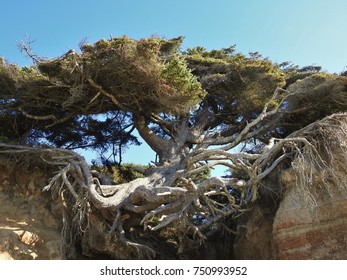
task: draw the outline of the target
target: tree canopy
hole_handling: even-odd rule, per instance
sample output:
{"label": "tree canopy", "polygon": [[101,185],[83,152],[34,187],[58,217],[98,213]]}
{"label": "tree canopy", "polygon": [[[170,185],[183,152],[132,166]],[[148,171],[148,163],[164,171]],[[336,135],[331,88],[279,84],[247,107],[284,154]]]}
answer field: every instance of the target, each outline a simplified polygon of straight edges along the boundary
{"label": "tree canopy", "polygon": [[[110,148],[110,144],[124,145],[137,142],[131,135],[135,123],[139,129],[140,121],[158,126],[153,130],[162,137],[168,136],[178,118],[188,118],[192,126],[208,115],[209,120],[204,120],[204,129],[217,129],[224,136],[229,136],[241,129],[261,112],[265,103],[270,99],[275,89],[279,87],[290,92],[301,92],[297,96],[289,98],[283,105],[284,110],[275,117],[282,120],[264,132],[276,135],[285,135],[319,118],[344,109],[344,94],[346,83],[343,76],[320,73],[320,67],[313,66],[299,67],[287,62],[279,64],[274,63],[257,53],[244,54],[236,53],[235,46],[219,50],[209,51],[200,46],[181,52],[180,47],[183,37],[167,40],[155,37],[137,40],[125,37],[107,39],[103,39],[92,45],[86,44],[81,45],[81,53],[72,50],[58,58],[44,59],[34,56],[35,65],[31,67],[20,67],[8,64],[2,59],[0,64],[1,102],[1,110],[2,126],[2,137],[14,138],[20,141],[38,139],[42,137],[59,147],[75,148],[79,147]],[[310,110],[309,117],[298,121],[296,114],[302,115],[303,110]],[[284,92],[270,106],[276,106]],[[288,118],[297,120],[288,123]],[[327,102],[319,102],[325,97]]]}
{"label": "tree canopy", "polygon": [[[284,160],[295,156],[304,151],[314,151],[312,145],[295,133],[306,126],[334,113],[345,112],[347,107],[347,78],[343,75],[325,73],[317,66],[300,67],[288,62],[275,63],[257,53],[243,54],[236,52],[235,46],[219,50],[207,50],[201,46],[181,51],[182,37],[168,40],[156,37],[136,40],[125,37],[98,40],[95,44],[82,44],[79,52],[72,50],[58,58],[46,59],[31,55],[35,65],[23,67],[0,61],[0,119],[1,131],[0,140],[8,153],[21,151],[41,155],[35,159],[45,158],[45,162],[58,166],[59,170],[44,190],[50,190],[65,184],[76,204],[72,211],[86,211],[86,207],[94,207],[104,219],[104,226],[110,226],[118,241],[124,245],[143,248],[152,255],[155,250],[150,246],[145,246],[136,238],[130,238],[130,225],[137,221],[138,231],[161,231],[174,223],[178,228],[177,239],[178,251],[183,250],[181,246],[188,239],[203,239],[227,219],[239,214],[241,210],[257,199],[260,182]],[[91,172],[81,156],[63,149],[90,148],[102,151],[113,149],[113,153],[121,153],[123,147],[139,142],[132,132],[136,130],[158,156],[158,161],[152,167],[138,169],[141,174],[115,185],[103,182],[101,176]],[[231,177],[212,177],[208,171],[219,164],[231,170]],[[111,246],[108,252],[119,258],[127,257],[118,252]],[[93,206],[81,203],[81,198],[91,202]],[[39,148],[44,142],[49,148]]]}

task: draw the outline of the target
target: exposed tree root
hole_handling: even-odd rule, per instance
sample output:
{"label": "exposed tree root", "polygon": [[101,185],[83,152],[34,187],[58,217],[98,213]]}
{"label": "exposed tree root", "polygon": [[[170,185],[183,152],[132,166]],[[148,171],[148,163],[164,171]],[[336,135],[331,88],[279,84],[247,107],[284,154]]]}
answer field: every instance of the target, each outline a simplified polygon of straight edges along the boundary
{"label": "exposed tree root", "polygon": [[[90,239],[93,232],[99,232],[106,244],[103,253],[118,258],[155,258],[156,250],[138,240],[136,236],[139,232],[146,235],[171,227],[175,229],[178,242],[177,251],[182,252],[185,238],[194,239],[200,242],[226,217],[239,214],[246,209],[249,203],[256,200],[259,183],[269,174],[286,158],[296,159],[294,168],[298,175],[297,180],[308,195],[308,199],[313,204],[314,198],[309,192],[318,170],[325,170],[320,179],[325,188],[329,191],[329,180],[340,181],[340,175],[334,173],[334,165],[347,166],[347,156],[344,157],[345,162],[341,162],[334,156],[339,149],[346,155],[346,147],[340,145],[339,139],[346,138],[346,114],[336,114],[314,123],[284,139],[275,139],[272,147],[263,149],[259,154],[238,153],[234,154],[223,148],[202,151],[188,156],[185,162],[194,167],[187,171],[186,166],[174,164],[157,168],[151,175],[124,184],[114,185],[103,185],[92,173],[83,157],[71,151],[58,149],[47,149],[0,144],[0,155],[28,160],[32,164],[39,163],[56,167],[56,173],[42,190],[51,192],[53,196],[61,200],[63,211],[63,223],[62,234],[65,244],[64,252],[67,258],[71,258],[70,248],[74,247],[76,240],[86,238],[82,243],[91,251],[100,251]],[[232,166],[235,170],[242,170],[248,175],[248,179],[212,177],[195,183],[191,176],[204,168],[202,161],[207,161],[207,165],[220,164]],[[91,227],[100,227],[101,223],[109,229],[96,231]],[[99,224],[93,224],[91,215],[99,217]],[[241,197],[236,197],[230,190],[238,189]],[[341,180],[341,186],[346,188],[346,183]],[[119,248],[128,248],[126,252]],[[316,171],[310,170],[307,166]]]}

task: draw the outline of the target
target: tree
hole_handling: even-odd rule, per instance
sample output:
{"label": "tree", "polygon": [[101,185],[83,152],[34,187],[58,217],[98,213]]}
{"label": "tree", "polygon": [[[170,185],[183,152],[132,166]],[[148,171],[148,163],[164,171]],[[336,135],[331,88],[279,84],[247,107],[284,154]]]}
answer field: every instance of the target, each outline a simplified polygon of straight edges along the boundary
{"label": "tree", "polygon": [[[81,46],[81,53],[72,50],[58,58],[45,60],[36,59],[34,67],[22,68],[0,62],[1,104],[0,117],[5,120],[24,119],[19,136],[38,135],[55,148],[31,147],[0,143],[1,154],[29,154],[32,161],[40,161],[59,168],[45,189],[60,198],[65,206],[65,241],[70,242],[71,231],[84,249],[99,251],[116,258],[153,258],[161,252],[154,244],[144,241],[144,237],[149,235],[159,240],[173,238],[178,254],[184,253],[191,244],[200,244],[209,235],[223,227],[225,221],[240,214],[257,200],[261,182],[282,162],[305,152],[315,152],[314,146],[305,138],[293,133],[324,116],[346,109],[346,77],[321,73],[317,67],[295,68],[275,64],[257,54],[246,56],[235,52],[235,45],[225,49],[208,51],[201,47],[180,51],[181,37],[169,40],[154,38],[136,40],[120,37]],[[96,172],[92,172],[82,156],[65,148],[88,147],[106,149],[112,146],[121,147],[137,141],[132,134],[135,128],[158,156],[158,161],[134,180],[118,184],[107,182]],[[222,177],[200,176],[219,164],[231,169],[231,176]],[[105,245],[100,250],[92,240],[96,235]],[[328,96],[325,103],[317,102],[317,96]],[[302,118],[301,112],[310,112],[309,117]],[[74,257],[67,250],[66,257]],[[3,136],[12,136],[10,132]]]}

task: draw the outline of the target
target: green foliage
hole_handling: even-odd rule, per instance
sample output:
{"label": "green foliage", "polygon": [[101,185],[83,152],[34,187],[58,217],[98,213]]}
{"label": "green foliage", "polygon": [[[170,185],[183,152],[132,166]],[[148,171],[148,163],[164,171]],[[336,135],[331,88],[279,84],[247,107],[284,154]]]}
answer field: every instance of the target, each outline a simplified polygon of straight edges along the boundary
{"label": "green foliage", "polygon": [[8,65],[3,58],[0,57],[0,77],[1,93],[8,92],[13,92],[15,87],[16,79],[16,73],[19,69],[14,65]]}
{"label": "green foliage", "polygon": [[148,166],[140,165],[131,163],[127,163],[125,164],[121,164],[118,168],[118,177],[117,182],[127,182],[140,178],[144,178],[145,176],[143,173],[139,172],[139,169],[147,170]]}
{"label": "green foliage", "polygon": [[283,62],[278,65],[280,69],[282,69],[285,74],[286,78],[286,87],[287,87],[292,84],[299,80],[301,80],[312,75],[320,72],[322,67],[318,66],[312,66],[314,65],[309,66],[299,67],[299,66],[287,61],[288,62]]}
{"label": "green foliage", "polygon": [[287,113],[283,113],[283,114],[279,121],[281,127],[287,134],[295,131],[300,128],[334,113],[346,111],[347,106],[346,102],[347,98],[347,77],[324,73],[317,73],[309,76],[292,84],[288,87],[288,91],[296,94],[289,97],[286,103]]}
{"label": "green foliage", "polygon": [[179,50],[183,42],[184,38],[185,37],[181,36],[179,37],[167,40],[161,40],[160,45],[160,52],[165,56],[170,56],[179,53]]}
{"label": "green foliage", "polygon": [[193,73],[198,76],[204,89],[208,93],[205,100],[210,106],[212,111],[218,115],[220,122],[229,125],[239,123],[241,118],[245,122],[249,121],[257,115],[271,96],[277,87],[281,87],[285,85],[285,73],[276,65],[267,59],[263,59],[260,55],[253,55],[247,58],[244,54],[235,53],[235,45],[227,49],[207,51],[203,48],[199,47],[187,51],[186,59],[190,68],[193,69]]}
{"label": "green foliage", "polygon": [[[16,134],[21,135],[29,133],[33,129],[43,132],[42,136],[61,147],[95,147],[106,148],[109,144],[113,145],[118,142],[114,138],[118,137],[122,143],[126,143],[126,139],[132,139],[119,132],[129,127],[128,113],[147,115],[154,113],[178,113],[187,111],[201,101],[205,94],[200,84],[187,67],[185,61],[177,55],[183,37],[166,40],[155,37],[138,40],[134,40],[125,36],[120,38],[102,39],[92,45],[88,44],[82,45],[80,55],[72,50],[58,58],[39,61],[35,67],[25,67],[21,68],[7,64],[2,59],[0,66],[1,104],[1,119],[10,119],[15,122],[15,118],[21,121],[19,125],[25,124],[23,129]],[[98,122],[90,115],[111,114],[107,121]],[[1,128],[7,131],[5,136],[9,135],[14,131],[10,127],[13,123]],[[110,124],[114,118],[122,123],[116,127]],[[112,134],[114,139],[102,147],[102,142],[112,138]]]}
{"label": "green foliage", "polygon": [[213,50],[209,51],[204,48],[205,47],[200,46],[192,48],[188,48],[186,52],[184,52],[185,55],[190,56],[195,56],[196,58],[200,57],[202,59],[200,60],[206,59],[225,60],[229,60],[232,56],[234,53],[236,49],[236,45],[233,45],[227,48],[223,48],[220,50]]}
{"label": "green foliage", "polygon": [[161,73],[161,77],[165,80],[167,84],[175,90],[175,93],[173,94],[173,98],[168,98],[165,100],[170,107],[171,107],[170,112],[177,112],[184,111],[184,108],[192,106],[196,104],[203,99],[205,93],[202,89],[200,84],[195,76],[193,76],[185,61],[181,56],[175,55],[170,60],[165,63]]}
{"label": "green foliage", "polygon": [[[174,54],[180,44],[181,40],[165,40],[153,37],[136,41],[123,36],[122,38],[114,38],[108,41],[104,40],[100,41],[95,44],[94,48],[84,53],[87,60],[87,67],[98,75],[94,79],[123,104],[125,109],[146,112],[172,112],[172,110],[184,110],[198,101],[203,92],[198,83],[186,67],[184,61],[177,58]],[[169,52],[174,57],[168,57]]]}
{"label": "green foliage", "polygon": [[[175,54],[182,39],[165,40],[155,37],[143,39],[137,41],[126,37],[103,39],[92,45],[81,45],[82,55],[71,52],[60,58],[41,62],[37,65],[40,72],[50,79],[58,80],[63,84],[73,88],[64,93],[66,101],[62,104],[64,109],[73,109],[74,111],[83,109],[88,110],[92,99],[95,105],[103,103],[102,110],[118,109],[139,112],[173,112],[172,103],[176,104],[176,110],[185,110],[200,101],[204,93],[199,84],[187,68],[184,61],[178,58]],[[100,91],[101,87],[103,96],[113,102],[104,102],[102,98],[94,98]],[[98,87],[89,81],[93,80]],[[51,91],[50,95],[55,94]]]}
{"label": "green foliage", "polygon": [[[343,76],[321,74],[319,66],[300,67],[289,62],[277,64],[265,58],[256,52],[246,55],[236,52],[235,45],[218,50],[208,50],[200,46],[180,52],[183,36],[167,40],[156,37],[135,40],[125,36],[100,40],[94,44],[85,44],[81,46],[81,54],[71,50],[59,58],[41,60],[33,67],[20,67],[6,63],[4,59],[0,59],[0,109],[1,137],[9,141],[21,142],[25,139],[37,139],[44,138],[60,147],[91,147],[102,151],[112,148],[118,150],[131,143],[138,143],[135,137],[131,135],[134,116],[144,116],[148,123],[154,114],[159,115],[175,126],[179,116],[191,114],[190,123],[194,124],[194,118],[202,108],[208,107],[209,111],[214,114],[214,122],[209,124],[211,129],[220,128],[223,135],[237,132],[258,115],[277,87],[300,92],[299,97],[290,99],[285,104],[289,109],[305,113],[308,121],[339,110],[345,110],[345,81]],[[276,118],[292,125],[292,129],[277,124],[283,133],[291,131],[305,123],[305,118],[294,113]],[[165,131],[158,129],[153,131],[162,138]],[[279,104],[280,95],[271,105],[275,106]]]}
{"label": "green foliage", "polygon": [[114,182],[118,184],[129,182],[136,179],[145,177],[145,174],[144,174],[149,167],[148,166],[131,163],[119,164],[121,165],[106,163],[108,164],[100,165],[96,165],[94,164],[92,168],[97,171],[108,175],[112,180]]}
{"label": "green foliage", "polygon": [[0,137],[1,137],[0,141],[8,143],[17,143],[24,144],[32,141],[39,134],[38,131],[32,130],[34,126],[34,121],[26,118],[19,112],[15,109],[18,105],[18,87],[21,77],[23,77],[27,68],[21,68],[13,64],[7,64],[4,59],[0,58]]}

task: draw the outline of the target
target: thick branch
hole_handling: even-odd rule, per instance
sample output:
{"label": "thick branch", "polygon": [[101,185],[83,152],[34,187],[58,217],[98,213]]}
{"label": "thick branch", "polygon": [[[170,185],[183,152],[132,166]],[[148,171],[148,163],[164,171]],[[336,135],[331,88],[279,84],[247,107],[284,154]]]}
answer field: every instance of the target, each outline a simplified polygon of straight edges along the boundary
{"label": "thick branch", "polygon": [[208,106],[205,106],[202,111],[197,114],[196,119],[194,125],[190,130],[191,134],[191,139],[189,140],[193,143],[197,143],[201,142],[196,140],[201,139],[201,135],[202,135],[204,130],[209,127],[210,123],[212,123],[215,119],[215,115],[211,112],[208,110]]}
{"label": "thick branch", "polygon": [[154,151],[160,156],[158,157],[162,157],[163,153],[168,149],[169,142],[158,136],[146,125],[145,118],[142,116],[134,115],[134,124],[140,135],[152,149]]}

